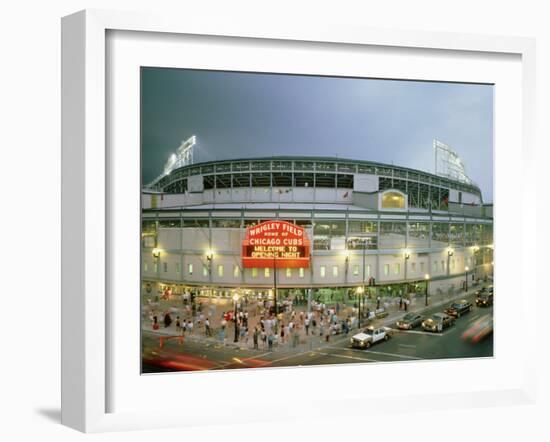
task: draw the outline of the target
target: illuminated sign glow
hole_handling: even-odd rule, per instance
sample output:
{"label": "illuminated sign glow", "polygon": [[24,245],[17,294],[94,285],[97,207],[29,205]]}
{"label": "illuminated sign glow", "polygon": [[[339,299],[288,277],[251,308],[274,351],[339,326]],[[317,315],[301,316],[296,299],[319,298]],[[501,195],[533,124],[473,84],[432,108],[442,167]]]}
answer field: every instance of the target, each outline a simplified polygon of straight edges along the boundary
{"label": "illuminated sign glow", "polygon": [[246,235],[242,245],[242,259],[244,268],[263,268],[267,267],[284,268],[305,268],[309,267],[310,261],[310,243],[305,230],[301,227],[285,221],[267,221],[255,226],[248,227],[246,231]]}

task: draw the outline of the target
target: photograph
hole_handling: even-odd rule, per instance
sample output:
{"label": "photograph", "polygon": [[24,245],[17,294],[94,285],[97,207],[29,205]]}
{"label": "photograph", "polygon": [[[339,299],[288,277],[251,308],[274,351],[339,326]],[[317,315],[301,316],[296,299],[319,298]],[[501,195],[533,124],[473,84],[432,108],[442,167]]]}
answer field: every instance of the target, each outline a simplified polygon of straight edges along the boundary
{"label": "photograph", "polygon": [[141,66],[140,77],[140,128],[141,182],[140,293],[134,296],[140,304],[141,374],[154,373],[399,362],[494,357],[493,338],[494,282],[493,278],[494,84],[352,77],[288,73],[222,71]]}

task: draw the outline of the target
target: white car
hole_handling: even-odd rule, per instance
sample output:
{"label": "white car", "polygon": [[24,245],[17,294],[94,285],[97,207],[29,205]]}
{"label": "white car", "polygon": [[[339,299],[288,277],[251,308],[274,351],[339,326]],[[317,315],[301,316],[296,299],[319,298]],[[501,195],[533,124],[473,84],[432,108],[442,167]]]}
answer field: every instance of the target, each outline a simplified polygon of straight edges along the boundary
{"label": "white car", "polygon": [[381,341],[386,341],[391,338],[392,334],[392,330],[387,327],[375,327],[369,326],[359,333],[355,335],[350,339],[350,343],[352,347],[357,348],[370,348],[371,345]]}

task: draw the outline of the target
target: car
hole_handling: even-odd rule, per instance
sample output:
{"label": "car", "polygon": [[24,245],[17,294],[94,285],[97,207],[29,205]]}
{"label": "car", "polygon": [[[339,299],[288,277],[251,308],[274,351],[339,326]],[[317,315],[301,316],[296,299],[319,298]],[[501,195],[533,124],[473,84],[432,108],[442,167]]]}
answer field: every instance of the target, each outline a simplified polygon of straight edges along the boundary
{"label": "car", "polygon": [[422,322],[422,328],[427,331],[436,332],[442,332],[446,328],[452,326],[455,322],[455,318],[445,313],[434,313],[431,317],[427,319]]}
{"label": "car", "polygon": [[492,294],[494,293],[494,289],[493,285],[488,285],[490,286],[485,286],[475,292],[476,297],[482,294],[488,293]]}
{"label": "car", "polygon": [[492,315],[485,315],[472,324],[462,335],[463,340],[471,343],[476,344],[484,339],[493,333],[493,319]]}
{"label": "car", "polygon": [[350,343],[353,348],[367,349],[371,347],[375,343],[389,340],[392,336],[392,330],[387,327],[377,327],[369,326],[359,333],[355,335],[350,339]]}
{"label": "car", "polygon": [[487,292],[485,293],[481,293],[476,297],[476,301],[475,302],[477,307],[487,307],[493,305],[493,298],[494,296],[492,292]]}
{"label": "car", "polygon": [[396,326],[400,329],[406,330],[410,330],[419,325],[421,325],[423,319],[422,316],[416,313],[408,313],[400,320],[396,321]]}
{"label": "car", "polygon": [[465,313],[471,312],[473,307],[469,301],[464,300],[460,300],[452,303],[449,308],[445,309],[444,311],[447,315],[455,317],[459,317]]}

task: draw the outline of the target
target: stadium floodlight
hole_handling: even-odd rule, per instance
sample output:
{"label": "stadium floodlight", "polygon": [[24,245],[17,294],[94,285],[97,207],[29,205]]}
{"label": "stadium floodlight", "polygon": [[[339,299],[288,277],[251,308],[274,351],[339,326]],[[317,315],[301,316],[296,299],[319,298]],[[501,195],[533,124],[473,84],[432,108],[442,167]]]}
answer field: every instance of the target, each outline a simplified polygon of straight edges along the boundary
{"label": "stadium floodlight", "polygon": [[175,169],[188,165],[193,164],[194,160],[193,154],[194,152],[194,147],[196,143],[196,136],[194,135],[189,138],[181,142],[175,153],[172,153],[166,162],[163,169],[163,173],[156,178],[149,184],[145,187],[153,188],[157,182],[161,180],[165,176],[169,175]]}
{"label": "stadium floodlight", "polygon": [[433,143],[435,158],[435,174],[439,176],[447,178],[467,184],[475,184],[468,176],[466,173],[464,163],[454,149],[438,140],[434,138]]}

